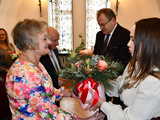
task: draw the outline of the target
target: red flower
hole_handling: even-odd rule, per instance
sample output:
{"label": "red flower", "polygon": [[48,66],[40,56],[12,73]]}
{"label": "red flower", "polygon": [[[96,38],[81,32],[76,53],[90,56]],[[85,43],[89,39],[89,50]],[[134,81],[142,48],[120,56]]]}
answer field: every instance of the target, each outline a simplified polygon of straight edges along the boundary
{"label": "red flower", "polygon": [[108,65],[104,60],[99,60],[97,64],[97,67],[99,71],[103,71],[107,69]]}
{"label": "red flower", "polygon": [[75,63],[75,65],[78,69],[82,63],[83,62],[79,61]]}

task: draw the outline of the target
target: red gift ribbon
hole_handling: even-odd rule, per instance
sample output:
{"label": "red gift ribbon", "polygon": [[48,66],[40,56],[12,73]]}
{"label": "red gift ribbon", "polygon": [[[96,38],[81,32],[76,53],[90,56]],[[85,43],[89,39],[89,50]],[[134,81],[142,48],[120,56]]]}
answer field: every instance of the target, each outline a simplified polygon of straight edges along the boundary
{"label": "red gift ribbon", "polygon": [[76,87],[78,91],[78,94],[81,94],[80,98],[83,104],[85,103],[89,90],[92,90],[93,92],[93,96],[92,100],[93,98],[92,106],[96,104],[97,104],[97,103],[99,99],[99,94],[98,89],[97,89],[99,84],[97,82],[96,83],[94,79],[90,77],[91,78],[86,78],[88,79],[84,80],[78,84],[77,85]]}

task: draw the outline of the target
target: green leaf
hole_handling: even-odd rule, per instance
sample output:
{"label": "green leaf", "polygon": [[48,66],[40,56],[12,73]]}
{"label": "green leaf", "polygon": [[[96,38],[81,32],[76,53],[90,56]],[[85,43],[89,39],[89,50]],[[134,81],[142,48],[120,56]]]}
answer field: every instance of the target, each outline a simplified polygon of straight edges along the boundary
{"label": "green leaf", "polygon": [[[112,60],[108,57],[105,57],[98,55],[89,56],[85,55],[79,55],[79,51],[85,49],[85,44],[83,43],[81,43],[79,47],[74,50],[76,51],[72,51],[70,55],[67,59],[67,65],[62,71],[59,76],[67,80],[67,82],[71,83],[73,84],[69,87],[72,88],[74,88],[75,85],[81,81],[82,81],[88,78],[88,77],[92,77],[94,80],[103,84],[106,90],[111,89],[112,85],[111,87],[110,80],[116,79],[121,73],[122,73],[124,69],[123,65],[117,62],[111,61]],[[108,68],[107,69],[103,71],[99,71],[97,67],[97,64],[99,60],[103,60],[107,62],[108,66]],[[76,63],[79,63],[79,65],[77,68]]]}

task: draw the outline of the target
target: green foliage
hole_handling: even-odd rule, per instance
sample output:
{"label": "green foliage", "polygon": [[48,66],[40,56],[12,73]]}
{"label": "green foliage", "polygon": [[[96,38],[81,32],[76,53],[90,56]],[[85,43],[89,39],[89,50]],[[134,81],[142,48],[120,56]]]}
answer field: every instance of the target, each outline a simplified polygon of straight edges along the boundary
{"label": "green foliage", "polygon": [[[85,49],[84,44],[83,42],[75,51],[72,51],[70,55],[67,59],[67,63],[68,63],[65,69],[64,68],[60,74],[60,78],[61,77],[65,79],[66,79],[66,84],[67,82],[71,83],[72,82],[71,88],[75,88],[74,87],[77,83],[86,79],[89,77],[92,77],[94,80],[103,84],[106,90],[109,89],[110,89],[111,86],[109,80],[112,80],[118,77],[121,72],[122,74],[123,68],[123,67],[120,63],[112,61],[107,57],[105,57],[97,55],[90,56],[88,55],[80,55],[79,52],[84,49]],[[101,72],[97,66],[99,60],[104,60],[107,64],[107,68]]]}

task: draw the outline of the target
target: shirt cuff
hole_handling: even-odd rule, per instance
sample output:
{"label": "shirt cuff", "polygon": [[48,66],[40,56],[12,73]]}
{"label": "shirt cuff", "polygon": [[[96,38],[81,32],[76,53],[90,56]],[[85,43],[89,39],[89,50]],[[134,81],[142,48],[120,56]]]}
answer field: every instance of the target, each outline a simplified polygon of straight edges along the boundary
{"label": "shirt cuff", "polygon": [[107,112],[110,111],[110,105],[111,107],[110,103],[107,102],[103,102],[100,107],[100,108],[105,114],[109,113]]}

